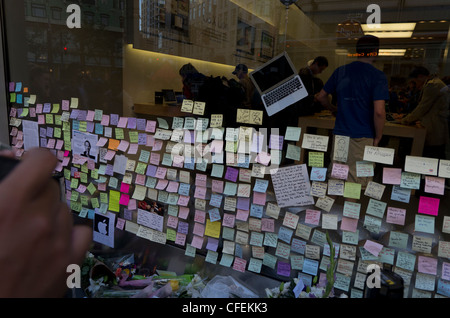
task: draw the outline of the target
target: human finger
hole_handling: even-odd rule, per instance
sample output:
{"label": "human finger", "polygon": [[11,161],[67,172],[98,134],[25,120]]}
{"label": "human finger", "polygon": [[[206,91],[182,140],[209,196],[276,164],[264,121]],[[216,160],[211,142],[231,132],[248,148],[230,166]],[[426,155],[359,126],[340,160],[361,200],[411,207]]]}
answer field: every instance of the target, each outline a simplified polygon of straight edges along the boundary
{"label": "human finger", "polygon": [[76,264],[80,264],[83,260],[92,242],[92,227],[85,225],[74,225],[72,231],[72,261]]}
{"label": "human finger", "polygon": [[35,148],[26,153],[21,161],[5,179],[1,182],[5,184],[5,190],[12,194],[18,195],[21,197],[15,197],[19,200],[33,198],[43,190],[48,182],[52,181],[51,176],[54,169],[56,167],[57,159],[50,151],[42,148]]}

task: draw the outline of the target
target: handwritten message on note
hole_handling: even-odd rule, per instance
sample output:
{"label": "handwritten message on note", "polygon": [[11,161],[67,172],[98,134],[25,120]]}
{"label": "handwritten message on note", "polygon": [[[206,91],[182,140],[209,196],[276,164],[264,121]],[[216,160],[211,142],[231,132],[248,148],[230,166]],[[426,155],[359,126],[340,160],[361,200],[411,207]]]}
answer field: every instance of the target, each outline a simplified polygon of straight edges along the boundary
{"label": "handwritten message on note", "polygon": [[365,148],[363,160],[381,163],[391,165],[393,164],[395,149],[378,147],[370,146],[365,146]]}
{"label": "handwritten message on note", "polygon": [[405,165],[404,169],[405,171],[415,173],[429,175],[437,175],[439,159],[419,157],[413,156],[406,156],[405,159]]}
{"label": "handwritten message on note", "polygon": [[310,196],[310,185],[306,163],[301,165],[295,165],[271,170],[271,176],[277,202],[279,207],[298,206],[303,206],[311,204],[314,204],[314,200],[312,196]]}
{"label": "handwritten message on note", "polygon": [[302,148],[307,149],[315,150],[319,151],[326,152],[328,147],[328,143],[329,137],[327,136],[322,136],[318,135],[308,134],[304,133],[306,134],[303,134]]}

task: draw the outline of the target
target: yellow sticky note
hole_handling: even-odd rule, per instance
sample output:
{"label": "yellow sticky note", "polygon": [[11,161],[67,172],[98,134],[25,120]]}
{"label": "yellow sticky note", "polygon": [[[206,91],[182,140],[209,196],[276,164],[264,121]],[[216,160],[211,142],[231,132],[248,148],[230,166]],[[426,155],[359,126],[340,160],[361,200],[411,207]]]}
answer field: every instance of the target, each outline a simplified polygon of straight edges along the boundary
{"label": "yellow sticky note", "polygon": [[219,238],[220,236],[221,224],[222,223],[217,221],[213,222],[212,222],[208,219],[206,220],[205,235],[208,236],[215,238]]}
{"label": "yellow sticky note", "polygon": [[78,108],[78,98],[71,98],[70,108]]}
{"label": "yellow sticky note", "polygon": [[347,198],[360,199],[361,189],[361,184],[357,183],[349,182],[345,182],[343,196]]}
{"label": "yellow sticky note", "polygon": [[248,109],[237,109],[236,122],[241,123],[250,123],[250,110]]}
{"label": "yellow sticky note", "polygon": [[53,103],[53,107],[51,113],[55,114],[59,112],[60,108],[60,104],[56,104],[58,103],[54,104]]}
{"label": "yellow sticky note", "polygon": [[223,119],[223,114],[211,114],[210,126],[211,128],[215,128],[222,127]]}
{"label": "yellow sticky note", "polygon": [[204,114],[205,108],[205,102],[195,101],[193,107],[193,114],[202,116]]}
{"label": "yellow sticky note", "polygon": [[260,125],[262,125],[263,117],[263,111],[257,110],[251,110],[250,113],[249,124]]}
{"label": "yellow sticky note", "polygon": [[194,102],[192,100],[184,99],[181,108],[181,112],[185,112],[192,113],[193,109]]}
{"label": "yellow sticky note", "polygon": [[120,207],[119,203],[120,199],[120,191],[110,190],[109,195],[109,204],[108,209],[113,212],[118,212],[120,211]]}

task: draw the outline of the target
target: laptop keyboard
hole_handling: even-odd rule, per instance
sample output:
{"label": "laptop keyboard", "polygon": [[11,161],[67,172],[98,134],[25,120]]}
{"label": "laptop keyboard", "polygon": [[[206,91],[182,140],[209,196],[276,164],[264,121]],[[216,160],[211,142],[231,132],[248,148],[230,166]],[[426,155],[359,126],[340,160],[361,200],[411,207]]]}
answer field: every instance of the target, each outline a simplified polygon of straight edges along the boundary
{"label": "laptop keyboard", "polygon": [[294,78],[286,82],[263,96],[263,97],[267,107],[275,103],[296,91],[302,88],[302,85],[298,77],[294,77]]}

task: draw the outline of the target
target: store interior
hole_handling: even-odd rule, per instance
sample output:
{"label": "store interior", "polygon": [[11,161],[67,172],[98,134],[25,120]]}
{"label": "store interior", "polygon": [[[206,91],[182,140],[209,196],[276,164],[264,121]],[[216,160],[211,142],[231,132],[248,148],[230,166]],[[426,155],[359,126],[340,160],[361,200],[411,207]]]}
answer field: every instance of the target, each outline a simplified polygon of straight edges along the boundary
{"label": "store interior", "polygon": [[[180,115],[181,102],[158,99],[164,90],[171,90],[177,95],[182,94],[183,86],[179,70],[189,62],[201,73],[209,77],[238,80],[233,73],[237,64],[245,64],[250,72],[285,51],[298,71],[318,56],[326,56],[329,66],[316,76],[325,83],[335,69],[358,59],[355,49],[357,39],[370,33],[380,38],[380,50],[374,65],[386,75],[392,93],[399,95],[408,91],[408,75],[418,65],[424,66],[449,85],[450,67],[450,3],[446,0],[384,0],[377,3],[371,1],[337,0],[143,0],[79,1],[81,28],[67,28],[68,14],[66,0],[16,0],[2,2],[7,82],[23,83],[36,98],[35,104],[56,104],[74,97],[79,101],[77,108],[81,111],[98,111],[104,114],[155,121],[160,118],[166,119],[171,128],[173,118]],[[282,276],[276,267],[263,266],[260,272],[247,271],[241,272],[230,266],[220,266],[207,258],[208,251],[199,249],[194,257],[186,253],[186,247],[175,243],[159,244],[138,236],[135,210],[125,228],[115,231],[114,248],[97,242],[90,252],[102,259],[113,259],[131,255],[139,266],[136,274],[151,276],[158,268],[161,277],[170,272],[180,276],[186,273],[211,278],[215,276],[232,277],[245,286],[252,297],[267,297],[267,289],[277,289],[282,282],[290,282],[298,273],[292,270],[291,276]],[[407,216],[403,227],[384,223],[376,235],[367,229],[362,216],[359,220],[360,242],[370,239],[386,246],[390,246],[389,232],[400,231],[411,236],[418,234],[414,227],[420,195],[412,193],[410,202],[395,202],[386,189],[383,199],[390,205],[413,210]],[[423,254],[437,259],[439,241],[450,241],[449,232],[443,232],[445,217],[450,208],[450,201],[444,196],[438,196],[441,200],[434,233],[419,233],[433,241],[432,251]],[[398,150],[403,144],[402,153],[396,155],[394,167],[404,168],[403,156],[411,153],[410,137],[392,136],[383,140],[382,146]],[[449,284],[439,293],[414,287],[414,279],[403,272],[403,277],[412,279],[403,297],[449,297]],[[335,296],[345,294],[349,297],[363,298],[363,291],[355,282],[355,275],[351,276],[351,286],[346,290],[335,288]],[[328,212],[341,218],[345,199],[340,197]],[[332,242],[342,242],[342,230],[329,231]],[[330,130],[319,128],[301,132],[327,136]],[[252,245],[242,245],[241,256],[251,258]],[[281,211],[302,215],[306,208],[294,207]],[[410,237],[407,248],[400,248],[395,251],[414,253]],[[387,105],[387,112],[397,112],[399,108],[392,103]],[[268,190],[267,201],[276,200],[274,193]],[[361,196],[361,205],[366,207],[370,198]],[[375,171],[376,180],[381,180],[382,169]],[[102,297],[119,297],[106,290]],[[107,275],[115,275],[110,269],[100,268]],[[353,270],[356,274],[360,265],[356,259]],[[139,152],[128,157],[139,161]],[[117,217],[124,218],[122,205]],[[449,260],[439,256],[440,265]],[[321,272],[326,272],[326,265],[321,264]],[[276,231],[283,225],[277,220]],[[18,105],[8,105],[7,112]],[[435,277],[442,276],[440,267]],[[222,114],[230,111],[224,107]],[[206,173],[212,173],[209,166]]]}

